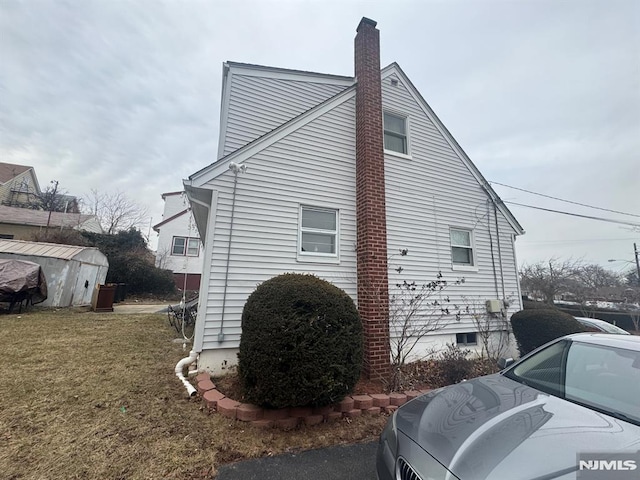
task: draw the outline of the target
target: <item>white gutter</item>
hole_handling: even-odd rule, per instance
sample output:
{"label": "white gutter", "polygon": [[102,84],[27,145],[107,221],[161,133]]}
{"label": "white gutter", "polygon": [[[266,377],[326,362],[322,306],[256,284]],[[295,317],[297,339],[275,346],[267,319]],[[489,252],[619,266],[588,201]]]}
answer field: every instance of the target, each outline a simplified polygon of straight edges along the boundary
{"label": "white gutter", "polygon": [[184,377],[183,373],[183,369],[187,366],[193,363],[197,360],[198,353],[192,350],[189,355],[189,356],[182,359],[176,364],[175,369],[175,373],[178,378],[183,384],[187,390],[189,397],[193,397],[196,393],[196,390],[190,382]]}

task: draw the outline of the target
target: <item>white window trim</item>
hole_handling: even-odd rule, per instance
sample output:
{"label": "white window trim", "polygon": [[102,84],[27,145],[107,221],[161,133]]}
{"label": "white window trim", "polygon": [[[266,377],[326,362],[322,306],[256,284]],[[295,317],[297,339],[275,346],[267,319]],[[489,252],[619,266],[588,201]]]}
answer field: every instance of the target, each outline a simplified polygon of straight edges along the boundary
{"label": "white window trim", "polygon": [[[461,346],[477,346],[478,344],[478,332],[459,332],[457,333],[456,334],[456,345]],[[475,342],[471,343],[466,340],[468,340],[467,336],[471,334],[475,334]],[[464,335],[465,341],[463,342],[458,342],[458,335]]]}
{"label": "white window trim", "polygon": [[[340,250],[340,210],[336,208],[315,206],[306,204],[299,204],[298,226],[297,257],[297,262],[322,263],[336,264],[340,262],[339,254]],[[336,231],[315,229],[307,230],[304,231],[331,234],[335,234],[335,244],[336,250],[334,254],[315,252],[302,252],[302,235],[303,231],[302,224],[302,213],[304,208],[335,213],[336,219]]]}
{"label": "white window trim", "polygon": [[[405,113],[396,110],[384,108],[382,121],[383,127],[383,143],[384,153],[393,156],[407,160],[412,160],[411,150],[410,119],[409,115]],[[398,117],[404,118],[405,122],[405,131],[407,150],[406,154],[384,148],[384,114],[385,112]]]}
{"label": "white window trim", "polygon": [[[474,229],[468,227],[450,226],[449,229],[449,254],[451,257],[451,262],[452,270],[478,272],[476,249],[475,240]],[[453,258],[453,253],[452,249],[454,246],[451,241],[451,231],[453,230],[466,231],[470,233],[471,253],[473,265],[459,264],[454,263]],[[465,247],[459,246],[463,249]]]}
{"label": "white window trim", "polygon": [[[198,257],[200,253],[200,249],[201,245],[200,239],[197,237],[187,237],[187,239],[185,249],[185,256],[194,257]],[[189,251],[189,242],[193,240],[195,240],[197,244],[197,252],[194,254],[190,254]]]}
{"label": "white window trim", "polygon": [[[172,238],[170,254],[171,256],[180,257],[185,257],[183,256],[192,257],[198,257],[200,253],[200,239],[197,237],[190,237],[179,235],[174,235]],[[174,253],[175,245],[175,241],[179,238],[185,240],[184,247],[184,253],[180,254],[181,253]],[[198,241],[198,253],[194,255],[188,253],[189,240],[194,240],[194,239]]]}

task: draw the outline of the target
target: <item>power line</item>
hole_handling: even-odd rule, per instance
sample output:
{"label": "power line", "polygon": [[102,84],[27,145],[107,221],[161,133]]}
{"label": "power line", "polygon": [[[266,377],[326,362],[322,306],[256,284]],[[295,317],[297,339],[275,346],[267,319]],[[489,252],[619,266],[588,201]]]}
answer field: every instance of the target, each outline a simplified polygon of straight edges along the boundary
{"label": "power line", "polygon": [[636,240],[636,237],[628,238],[612,238],[606,239],[602,238],[598,239],[572,239],[560,240],[538,241],[527,241],[525,236],[524,240],[519,240],[519,243],[534,244],[559,244],[568,243],[572,244],[579,243],[602,242],[629,241]]}
{"label": "power line", "polygon": [[571,216],[613,223],[631,226],[636,227],[640,227],[640,223],[636,223],[599,217],[567,212],[535,206],[523,204],[518,203],[509,201],[506,201],[503,203],[525,207],[555,213]]}
{"label": "power line", "polygon": [[517,187],[511,186],[499,182],[491,181],[488,183],[498,185],[520,191],[543,197],[560,201],[581,206],[608,212],[613,213],[636,217],[640,218],[640,215],[636,214],[628,213],[610,209],[599,207],[594,206],[560,198],[531,191]]}

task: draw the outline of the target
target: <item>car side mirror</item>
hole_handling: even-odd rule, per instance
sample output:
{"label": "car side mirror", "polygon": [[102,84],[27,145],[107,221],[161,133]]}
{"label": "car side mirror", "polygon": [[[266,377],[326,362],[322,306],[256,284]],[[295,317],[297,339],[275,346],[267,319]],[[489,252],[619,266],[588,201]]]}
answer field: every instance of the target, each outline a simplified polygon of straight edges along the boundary
{"label": "car side mirror", "polygon": [[501,370],[506,368],[515,363],[514,359],[510,357],[508,358],[500,357],[497,362],[498,365]]}

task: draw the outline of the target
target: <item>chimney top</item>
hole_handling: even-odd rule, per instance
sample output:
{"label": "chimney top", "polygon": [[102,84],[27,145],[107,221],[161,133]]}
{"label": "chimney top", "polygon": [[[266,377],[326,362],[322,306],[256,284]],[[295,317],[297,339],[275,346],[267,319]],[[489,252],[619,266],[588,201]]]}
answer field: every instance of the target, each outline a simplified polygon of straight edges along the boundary
{"label": "chimney top", "polygon": [[362,26],[364,25],[368,25],[374,28],[377,26],[377,22],[366,17],[362,17],[362,18],[355,32],[359,32]]}

